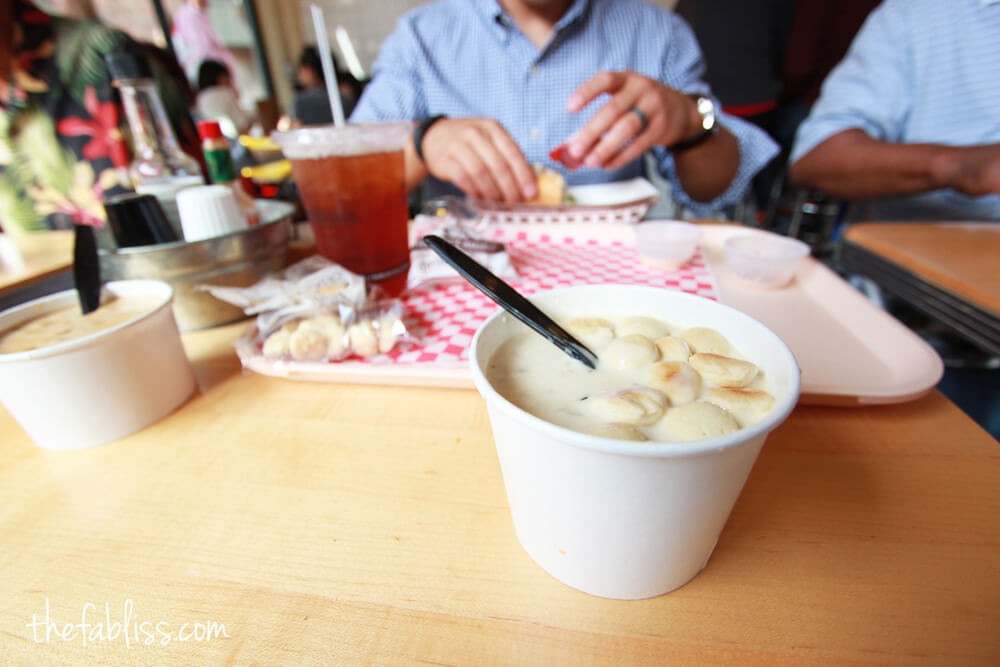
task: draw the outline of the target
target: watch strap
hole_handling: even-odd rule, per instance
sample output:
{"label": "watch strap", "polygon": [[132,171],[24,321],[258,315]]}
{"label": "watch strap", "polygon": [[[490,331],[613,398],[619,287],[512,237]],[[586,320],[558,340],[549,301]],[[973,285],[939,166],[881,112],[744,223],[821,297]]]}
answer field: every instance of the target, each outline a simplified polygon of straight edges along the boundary
{"label": "watch strap", "polygon": [[698,146],[716,133],[714,130],[703,130],[702,132],[694,136],[676,143],[668,147],[668,150],[673,153],[684,151]]}
{"label": "watch strap", "polygon": [[695,101],[698,108],[698,112],[702,119],[702,130],[693,136],[675,143],[667,148],[668,150],[675,153],[693,148],[701,144],[718,132],[719,125],[714,102],[709,98],[705,96],[696,96]]}
{"label": "watch strap", "polygon": [[441,114],[428,117],[419,122],[414,131],[413,136],[414,149],[421,162],[425,162],[422,146],[425,135],[432,125],[448,116]]}

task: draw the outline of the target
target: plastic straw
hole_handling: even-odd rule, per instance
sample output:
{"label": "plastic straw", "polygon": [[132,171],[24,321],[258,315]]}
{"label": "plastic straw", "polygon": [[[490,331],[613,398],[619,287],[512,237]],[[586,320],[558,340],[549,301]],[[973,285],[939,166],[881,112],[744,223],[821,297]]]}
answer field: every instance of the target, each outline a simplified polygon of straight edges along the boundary
{"label": "plastic straw", "polygon": [[329,100],[335,125],[340,126],[345,125],[345,118],[340,97],[335,68],[333,64],[323,11],[318,5],[312,4],[311,9],[317,43]]}

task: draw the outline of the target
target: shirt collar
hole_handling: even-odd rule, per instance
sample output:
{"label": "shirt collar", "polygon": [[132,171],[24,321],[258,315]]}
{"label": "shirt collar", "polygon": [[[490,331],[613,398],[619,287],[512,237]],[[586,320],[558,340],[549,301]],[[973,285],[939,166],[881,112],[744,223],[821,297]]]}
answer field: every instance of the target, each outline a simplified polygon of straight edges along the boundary
{"label": "shirt collar", "polygon": [[591,0],[574,0],[566,12],[556,24],[556,33],[570,25],[582,17],[591,4]]}
{"label": "shirt collar", "polygon": [[[480,13],[491,25],[496,26],[503,36],[506,36],[508,29],[515,27],[512,20],[505,11],[498,0],[475,0],[475,6]],[[590,5],[591,0],[573,0],[566,12],[556,23],[555,32],[559,32],[579,19]]]}

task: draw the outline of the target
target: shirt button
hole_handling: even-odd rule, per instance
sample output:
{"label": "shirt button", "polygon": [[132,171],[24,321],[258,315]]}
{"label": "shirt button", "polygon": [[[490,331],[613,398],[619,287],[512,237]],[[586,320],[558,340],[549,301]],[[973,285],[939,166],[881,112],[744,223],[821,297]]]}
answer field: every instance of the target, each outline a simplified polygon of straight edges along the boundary
{"label": "shirt button", "polygon": [[531,138],[534,139],[538,139],[540,135],[540,131],[536,128],[531,128],[530,133],[529,133]]}
{"label": "shirt button", "polygon": [[538,71],[538,67],[536,65],[532,65],[529,69],[529,74],[535,75]]}

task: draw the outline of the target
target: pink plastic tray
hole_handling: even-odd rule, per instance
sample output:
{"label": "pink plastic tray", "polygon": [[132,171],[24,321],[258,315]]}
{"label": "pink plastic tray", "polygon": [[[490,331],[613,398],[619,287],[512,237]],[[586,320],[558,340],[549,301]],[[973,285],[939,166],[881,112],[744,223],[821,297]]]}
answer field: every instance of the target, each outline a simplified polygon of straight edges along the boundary
{"label": "pink plastic tray", "polygon": [[[693,264],[680,272],[657,272],[638,263],[632,225],[610,224],[571,225],[534,223],[529,225],[504,225],[495,232],[504,239],[521,238],[529,241],[522,250],[547,254],[537,246],[546,242],[559,245],[577,248],[592,247],[606,257],[610,249],[616,260],[605,268],[617,277],[607,282],[658,284],[716,298],[759,319],[787,342],[802,368],[802,403],[846,405],[902,402],[918,397],[936,385],[944,369],[936,352],[913,332],[874,305],[829,269],[809,257],[803,261],[792,284],[780,289],[765,290],[747,286],[727,270],[723,246],[726,237],[749,231],[733,225],[705,225],[700,251]],[[417,295],[415,301],[423,304],[417,316],[420,325],[432,334],[426,350],[403,350],[393,353],[398,361],[385,357],[365,362],[350,360],[336,363],[276,362],[241,350],[244,365],[258,373],[298,380],[456,387],[472,387],[464,350],[476,326],[497,307],[470,287],[458,283]],[[443,307],[429,303],[457,301],[463,302],[464,324],[434,328],[435,310]],[[547,281],[531,275],[520,288],[527,293],[580,279],[570,270]],[[434,298],[434,291],[445,294],[445,299]],[[586,283],[601,279],[591,273]]]}

